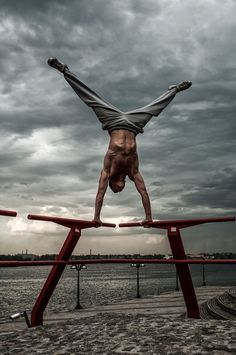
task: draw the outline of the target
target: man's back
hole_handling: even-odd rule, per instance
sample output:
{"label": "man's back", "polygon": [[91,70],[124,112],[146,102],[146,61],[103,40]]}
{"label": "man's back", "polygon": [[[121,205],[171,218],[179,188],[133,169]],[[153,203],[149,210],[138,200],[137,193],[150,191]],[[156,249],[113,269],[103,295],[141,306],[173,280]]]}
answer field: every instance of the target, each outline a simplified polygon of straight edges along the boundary
{"label": "man's back", "polygon": [[123,130],[113,130],[110,134],[110,141],[107,153],[106,154],[104,162],[104,167],[108,173],[110,178],[111,178],[121,173],[126,174],[132,179],[133,174],[135,165],[137,168],[137,160],[136,141],[135,134],[130,131],[121,129]]}

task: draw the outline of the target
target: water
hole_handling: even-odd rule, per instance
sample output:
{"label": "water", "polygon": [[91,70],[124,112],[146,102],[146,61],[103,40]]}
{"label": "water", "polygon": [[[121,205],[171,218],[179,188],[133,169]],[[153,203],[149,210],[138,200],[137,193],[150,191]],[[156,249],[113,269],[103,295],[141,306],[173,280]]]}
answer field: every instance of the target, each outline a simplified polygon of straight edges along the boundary
{"label": "water", "polygon": [[[133,299],[136,295],[136,268],[131,267],[130,264],[98,264],[96,265],[87,265],[88,268],[80,271],[80,302],[83,307],[87,307],[94,305],[112,303],[123,300]],[[10,314],[26,310],[29,314],[51,268],[47,266],[37,267],[0,268],[0,321],[7,321]],[[142,297],[157,295],[164,292],[175,290],[176,282],[175,265],[149,264],[140,269],[140,293]],[[77,271],[67,266],[47,307],[45,314],[49,312],[70,311],[74,310],[77,300]],[[236,265],[205,265],[206,285],[236,286]],[[203,281],[202,274],[202,265],[190,265],[194,286],[201,286]]]}

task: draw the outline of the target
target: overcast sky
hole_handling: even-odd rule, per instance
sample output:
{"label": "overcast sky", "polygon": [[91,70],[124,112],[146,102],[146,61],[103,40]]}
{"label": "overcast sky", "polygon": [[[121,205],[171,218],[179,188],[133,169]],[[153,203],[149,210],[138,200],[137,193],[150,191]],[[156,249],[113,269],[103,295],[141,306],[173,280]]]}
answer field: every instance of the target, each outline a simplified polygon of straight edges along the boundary
{"label": "overcast sky", "polygon": [[[81,80],[107,100],[124,111],[144,106],[159,96],[172,84],[191,79],[193,85],[189,90],[179,93],[158,118],[153,118],[145,128],[145,133],[137,136],[140,170],[144,178],[150,195],[154,219],[169,219],[235,215],[236,199],[235,184],[236,178],[235,145],[236,121],[235,109],[236,77],[236,1],[202,0],[197,1],[165,0],[73,0],[69,1],[33,0],[16,1],[12,0],[0,0],[0,129],[1,133],[0,148],[0,180],[1,209],[17,210],[18,218],[1,217],[0,253],[16,253],[26,249],[32,253],[42,254],[58,252],[68,230],[50,223],[27,220],[27,213],[51,215],[92,220],[94,212],[94,203],[100,171],[109,140],[108,131],[102,131],[101,126],[93,112],[78,98],[60,73],[47,65],[47,58],[55,56],[67,65]],[[102,229],[85,230],[74,253],[88,254],[91,248],[93,253],[168,253],[170,248],[164,231],[140,229]],[[187,252],[236,251],[236,230],[234,222],[194,227],[183,231],[183,239]],[[104,221],[116,223],[144,219],[144,214],[140,197],[132,182],[128,182],[125,190],[119,194],[113,194],[111,190],[107,191],[101,216]]]}

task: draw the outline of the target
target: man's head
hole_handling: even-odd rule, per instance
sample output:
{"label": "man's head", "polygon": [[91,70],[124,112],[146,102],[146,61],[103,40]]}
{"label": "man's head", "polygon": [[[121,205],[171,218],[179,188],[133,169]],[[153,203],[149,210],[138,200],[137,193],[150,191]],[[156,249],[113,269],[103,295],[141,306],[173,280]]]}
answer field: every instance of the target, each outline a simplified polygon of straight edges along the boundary
{"label": "man's head", "polygon": [[120,192],[124,189],[125,185],[125,179],[126,175],[124,174],[119,174],[109,179],[109,186],[114,193],[116,193]]}

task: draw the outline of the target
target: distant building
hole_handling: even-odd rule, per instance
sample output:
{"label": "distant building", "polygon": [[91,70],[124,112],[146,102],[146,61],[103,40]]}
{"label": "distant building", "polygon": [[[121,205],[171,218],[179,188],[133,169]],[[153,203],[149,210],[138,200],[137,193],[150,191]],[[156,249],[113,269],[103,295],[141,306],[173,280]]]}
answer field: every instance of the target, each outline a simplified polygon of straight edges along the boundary
{"label": "distant building", "polygon": [[192,259],[204,259],[205,258],[203,254],[199,253],[201,254],[187,254],[187,258]]}
{"label": "distant building", "polygon": [[24,252],[23,249],[21,254],[15,254],[15,258],[19,259],[20,260],[30,260],[28,261],[34,260],[38,260],[39,256],[38,258],[38,255],[32,254],[30,253],[29,255],[27,248],[24,254]]}

